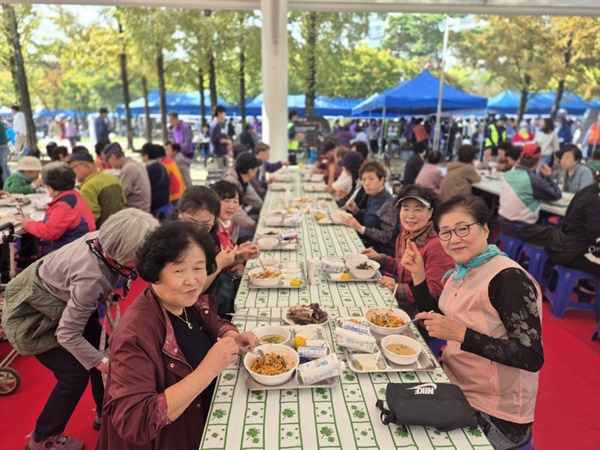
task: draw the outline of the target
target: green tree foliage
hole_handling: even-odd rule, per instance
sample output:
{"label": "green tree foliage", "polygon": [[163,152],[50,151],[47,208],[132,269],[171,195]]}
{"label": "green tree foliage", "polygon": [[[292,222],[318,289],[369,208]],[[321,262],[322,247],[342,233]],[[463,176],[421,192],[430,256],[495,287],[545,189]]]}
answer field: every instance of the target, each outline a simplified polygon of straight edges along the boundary
{"label": "green tree foliage", "polygon": [[289,20],[292,26],[289,43],[289,70],[290,74],[289,89],[291,94],[305,93],[307,97],[307,115],[311,114],[310,103],[314,101],[317,92],[326,95],[325,91],[331,79],[337,79],[340,75],[339,67],[341,61],[358,43],[366,34],[368,27],[368,14],[310,12],[312,13],[291,13]]}
{"label": "green tree foliage", "polygon": [[419,73],[416,69],[407,67],[404,61],[394,57],[389,50],[380,50],[363,45],[346,53],[339,63],[337,76],[327,79],[320,91],[321,94],[331,97],[335,96],[347,98],[365,98],[376,92],[380,92],[400,82],[401,74],[409,78]]}
{"label": "green tree foliage", "polygon": [[440,31],[439,24],[443,22],[445,16],[441,14],[399,14],[388,16],[388,24],[383,47],[392,51],[395,56],[404,58],[417,59],[423,62],[433,62],[436,68],[441,64],[441,55],[444,31]]}
{"label": "green tree foliage", "polygon": [[538,16],[491,16],[486,18],[488,23],[487,27],[464,32],[457,36],[456,45],[459,56],[465,63],[473,68],[482,68],[493,74],[494,78],[501,83],[502,88],[516,90],[521,93],[521,104],[518,115],[519,121],[525,111],[525,105],[530,94],[538,91],[546,85],[547,81],[551,76],[551,70],[547,60],[548,52],[546,34],[546,19]]}

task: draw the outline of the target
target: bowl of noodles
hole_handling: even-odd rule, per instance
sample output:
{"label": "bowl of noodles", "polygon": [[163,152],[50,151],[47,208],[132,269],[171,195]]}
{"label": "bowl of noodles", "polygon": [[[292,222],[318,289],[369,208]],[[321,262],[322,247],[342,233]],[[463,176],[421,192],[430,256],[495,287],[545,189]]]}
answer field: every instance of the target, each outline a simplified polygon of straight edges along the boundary
{"label": "bowl of noodles", "polygon": [[388,335],[399,334],[400,328],[409,322],[410,318],[406,312],[398,308],[393,308],[383,307],[379,307],[377,308],[371,308],[366,312],[365,317],[372,332],[381,335]]}
{"label": "bowl of noodles", "polygon": [[271,287],[278,286],[283,276],[283,273],[280,269],[265,267],[266,270],[264,270],[260,267],[250,270],[249,275],[251,279],[253,284],[258,287]]}
{"label": "bowl of noodles", "polygon": [[265,361],[261,362],[259,358],[253,353],[247,353],[244,358],[244,365],[248,371],[249,375],[258,383],[268,386],[275,386],[285,383],[291,379],[299,363],[299,358],[298,353],[288,346],[281,344],[266,344],[257,346],[255,350],[260,349],[265,356]]}

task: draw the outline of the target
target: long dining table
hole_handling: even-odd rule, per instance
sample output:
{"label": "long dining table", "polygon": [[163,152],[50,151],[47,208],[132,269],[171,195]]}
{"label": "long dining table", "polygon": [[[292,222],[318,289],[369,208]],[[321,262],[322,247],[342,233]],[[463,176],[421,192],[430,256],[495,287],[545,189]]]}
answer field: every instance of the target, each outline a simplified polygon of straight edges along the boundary
{"label": "long dining table", "polygon": [[[251,390],[246,385],[249,375],[240,360],[227,368],[218,378],[212,403],[199,449],[391,449],[395,448],[432,449],[492,449],[480,428],[457,429],[449,432],[442,432],[433,427],[384,425],[380,418],[380,412],[375,405],[378,399],[384,399],[388,383],[416,382],[450,382],[439,365],[430,371],[371,373],[359,374],[345,368],[336,386],[302,389]],[[233,321],[240,331],[248,331],[265,324],[280,325],[288,307],[296,304],[317,302],[332,316],[361,316],[371,307],[388,305],[393,301],[391,291],[377,282],[330,282],[323,279],[318,285],[304,285],[300,288],[260,289],[250,288],[248,284],[248,269],[254,266],[249,262],[235,300],[236,312]],[[261,257],[303,262],[305,269],[310,259],[360,252],[364,247],[356,232],[343,225],[318,225],[313,212],[303,214],[297,227],[287,229],[298,233],[298,250],[271,250],[261,252]],[[317,204],[326,209],[335,210],[335,205],[328,193],[305,193],[299,171],[291,169],[289,173],[293,175],[291,192],[294,197],[309,197],[313,209]],[[262,227],[269,211],[282,209],[283,192],[270,191],[266,195],[258,226]],[[333,337],[334,325],[331,319],[323,328],[341,361],[346,361],[343,350],[335,344]],[[410,324],[426,352],[430,350],[413,324]],[[269,318],[265,322],[256,317]]]}

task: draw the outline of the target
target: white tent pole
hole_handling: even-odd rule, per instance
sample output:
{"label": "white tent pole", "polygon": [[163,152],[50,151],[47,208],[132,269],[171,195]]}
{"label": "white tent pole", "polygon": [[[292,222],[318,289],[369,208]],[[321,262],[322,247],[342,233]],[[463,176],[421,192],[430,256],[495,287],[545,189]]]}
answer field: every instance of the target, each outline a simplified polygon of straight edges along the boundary
{"label": "white tent pole", "polygon": [[439,150],[440,139],[441,129],[441,118],[442,102],[444,81],[445,67],[446,53],[448,41],[448,30],[449,32],[448,23],[449,19],[447,15],[445,19],[444,33],[442,54],[441,71],[439,86],[438,97],[437,111],[436,116],[436,121],[434,133],[433,150]]}
{"label": "white tent pole", "polygon": [[385,126],[385,117],[386,109],[385,104],[382,111],[382,119],[380,132],[379,143],[379,152],[377,158],[379,161],[384,153],[383,144],[383,137]]}

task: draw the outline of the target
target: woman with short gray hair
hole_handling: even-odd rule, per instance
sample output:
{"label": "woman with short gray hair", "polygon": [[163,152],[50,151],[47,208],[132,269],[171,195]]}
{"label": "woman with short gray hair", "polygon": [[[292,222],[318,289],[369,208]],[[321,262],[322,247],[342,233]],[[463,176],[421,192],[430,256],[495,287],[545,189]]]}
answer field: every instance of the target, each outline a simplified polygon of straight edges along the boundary
{"label": "woman with short gray hair", "polygon": [[46,367],[54,373],[57,383],[39,417],[26,448],[32,450],[51,448],[83,449],[83,441],[62,434],[90,379],[97,415],[93,423],[94,428],[99,429],[104,391],[101,374],[108,371],[108,359],[100,352],[101,330],[97,309],[98,305],[110,296],[121,278],[124,277],[124,294],[127,295],[130,282],[137,277],[134,267],[136,263],[135,251],[144,241],[146,235],[158,226],[158,221],[149,214],[136,209],[125,209],[111,216],[102,226],[101,231],[89,233],[34,263],[8,284],[2,322],[10,342],[21,355],[34,355]]}
{"label": "woman with short gray hair", "polygon": [[88,233],[96,230],[95,219],[88,205],[75,188],[75,174],[71,166],[63,162],[53,162],[44,166],[41,171],[42,182],[45,186],[48,194],[52,200],[48,203],[44,219],[40,221],[35,221],[28,215],[24,215],[21,221],[22,229],[41,240],[42,255],[46,255],[75,240]]}

